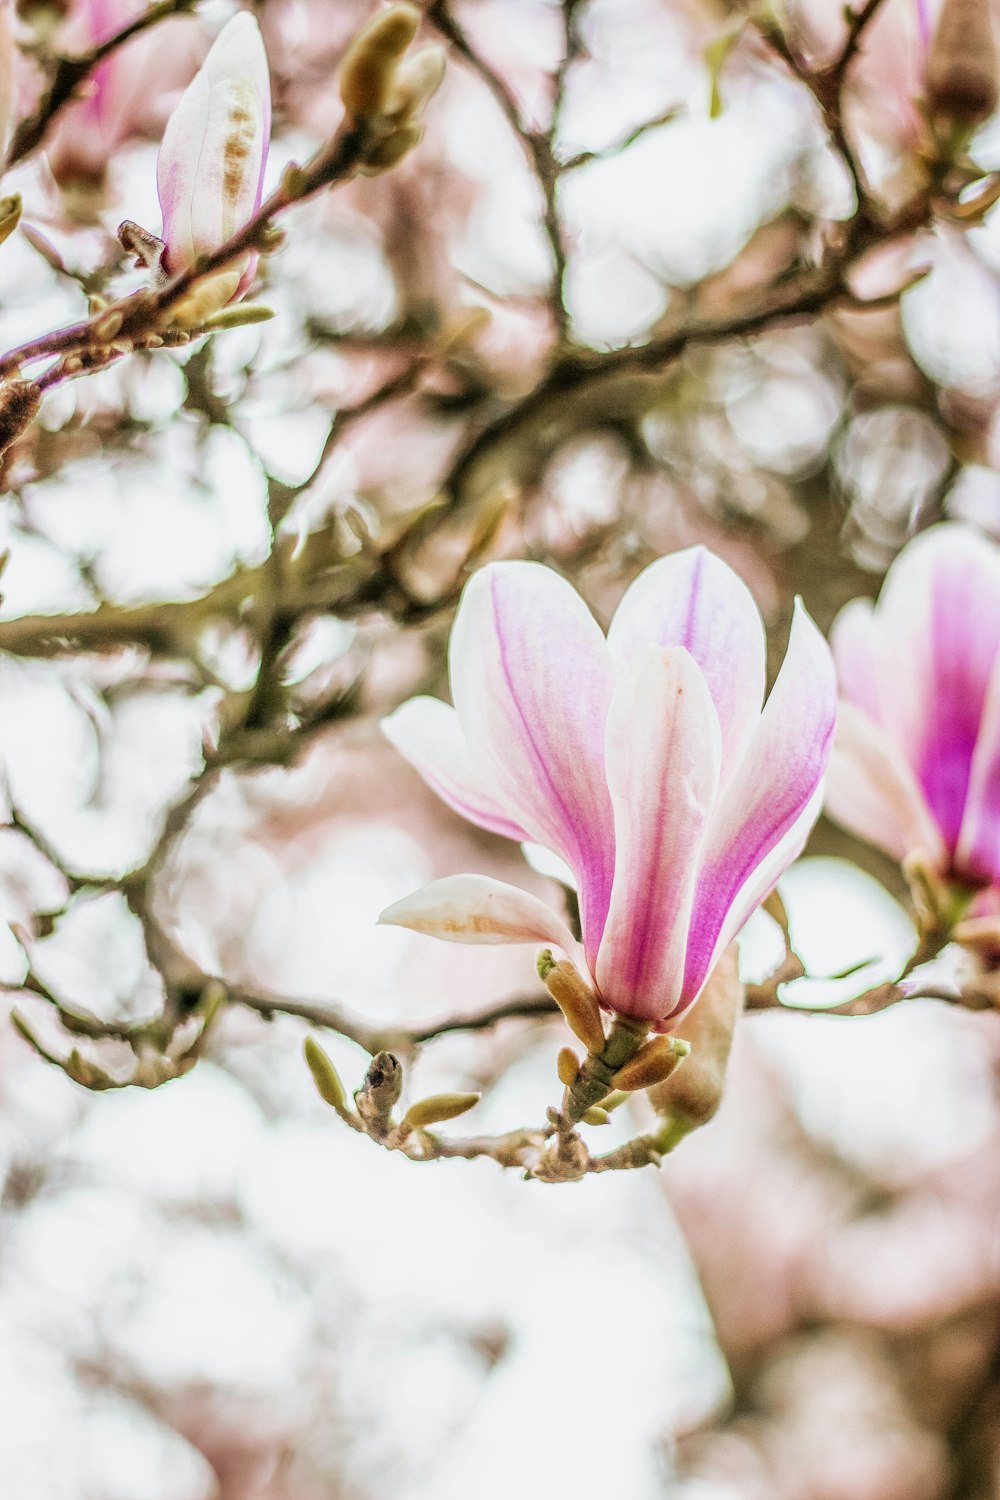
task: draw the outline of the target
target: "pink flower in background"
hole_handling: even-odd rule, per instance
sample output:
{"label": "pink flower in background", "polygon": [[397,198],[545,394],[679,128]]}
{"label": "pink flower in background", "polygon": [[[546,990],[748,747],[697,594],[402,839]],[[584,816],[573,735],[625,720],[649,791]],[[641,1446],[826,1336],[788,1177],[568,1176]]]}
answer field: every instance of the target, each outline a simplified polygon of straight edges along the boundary
{"label": "pink flower in background", "polygon": [[[170,18],[115,51],[91,73],[81,97],[59,113],[45,147],[51,168],[59,183],[82,179],[100,183],[115,151],[127,140],[162,130],[169,95],[185,85],[196,69],[204,45],[202,28],[187,17]],[[70,54],[86,51],[104,42],[146,9],[144,0],[74,0],[59,36],[60,46]]]}
{"label": "pink flower in background", "polygon": [[890,568],[876,606],[861,598],[844,607],[831,634],[843,700],[827,788],[827,812],[847,828],[901,860],[919,851],[935,871],[976,885],[1000,881],[1000,548],[967,526],[946,524],[931,528],[909,544]]}
{"label": "pink flower in background", "polygon": [[[268,64],[257,21],[244,11],[227,22],[167,124],[157,162],[157,186],[163,220],[164,270],[171,275],[221,245],[250,219],[260,205],[270,136],[271,109]],[[253,279],[257,257],[253,254],[241,272],[223,273],[216,279],[233,282],[225,302],[243,295]]]}
{"label": "pink flower in background", "polygon": [[587,971],[607,1007],[663,1025],[676,1021],[696,999],[716,959],[801,850],[817,814],[835,718],[835,678],[828,646],[798,604],[784,663],[764,709],[765,639],[761,617],[747,587],[720,559],[699,547],[658,560],[628,588],[605,637],[578,593],[550,568],[526,562],[493,563],[472,577],[463,594],[450,641],[450,676],[455,708],[427,696],[406,702],[383,725],[389,738],[449,805],[479,826],[514,839],[543,843],[568,863],[579,887],[583,952],[554,910],[515,887],[469,874],[437,881],[386,910],[381,920],[460,942],[548,942],[560,946]]}

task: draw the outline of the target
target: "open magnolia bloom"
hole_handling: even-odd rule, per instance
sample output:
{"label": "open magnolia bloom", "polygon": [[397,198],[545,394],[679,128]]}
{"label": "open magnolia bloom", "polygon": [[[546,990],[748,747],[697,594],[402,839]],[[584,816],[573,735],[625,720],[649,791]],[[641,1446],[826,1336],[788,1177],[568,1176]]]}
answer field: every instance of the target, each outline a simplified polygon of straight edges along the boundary
{"label": "open magnolia bloom", "polygon": [[827,789],[826,812],[845,827],[900,860],[917,855],[937,875],[975,886],[1000,882],[1000,549],[967,526],[943,523],[910,542],[890,568],[876,606],[861,598],[844,607],[831,635],[843,699]]}
{"label": "open magnolia bloom", "polygon": [[750,591],[722,561],[701,547],[661,559],[646,569],[625,593],[606,638],[582,599],[555,571],[531,562],[495,563],[479,571],[465,587],[450,641],[450,677],[455,708],[427,696],[408,701],[383,724],[389,738],[447,804],[481,827],[511,838],[541,843],[567,861],[578,885],[583,949],[554,910],[513,886],[470,874],[437,881],[389,908],[380,920],[460,942],[542,942],[557,945],[579,965],[608,1009],[669,1029],[696,999],[714,962],[801,850],[817,814],[836,713],[835,677],[828,646],[800,604],[796,606],[786,658],[765,707],[765,634]]}
{"label": "open magnolia bloom", "polygon": [[[214,251],[246,224],[260,206],[270,135],[271,109],[268,64],[257,21],[243,11],[227,22],[167,123],[157,162],[157,186],[163,221],[163,271],[169,276],[192,264],[199,255]],[[258,256],[254,253],[238,268],[219,272],[213,279],[217,307],[242,296],[252,282]]]}

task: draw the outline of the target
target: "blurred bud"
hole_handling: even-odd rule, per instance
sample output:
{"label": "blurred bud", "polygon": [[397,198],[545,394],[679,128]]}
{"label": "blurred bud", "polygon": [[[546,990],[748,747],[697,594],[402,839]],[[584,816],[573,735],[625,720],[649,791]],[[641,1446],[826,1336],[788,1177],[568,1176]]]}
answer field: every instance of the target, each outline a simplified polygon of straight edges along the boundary
{"label": "blurred bud", "polygon": [[338,1074],[330,1058],[312,1037],[306,1037],[304,1044],[304,1055],[316,1088],[322,1099],[339,1113],[346,1109],[346,1094]]}
{"label": "blurred bud", "polygon": [[477,1104],[481,1096],[477,1094],[446,1093],[428,1097],[415,1103],[407,1110],[402,1127],[403,1131],[424,1129],[431,1125],[456,1118],[465,1113]]}
{"label": "blurred bud", "polygon": [[360,122],[384,114],[392,96],[398,65],[415,35],[420,22],[420,12],[413,4],[398,3],[379,13],[354,39],[343,58],[340,75],[340,92],[345,108],[352,119]]}
{"label": "blurred bud", "polygon": [[734,943],[719,958],[698,1001],[681,1023],[675,1035],[691,1044],[691,1055],[685,1067],[657,1086],[650,1089],[649,1098],[654,1108],[669,1121],[673,1128],[671,1143],[712,1118],[721,1100],[735,1026],[743,1004],[743,988],[738,975],[738,951]]}
{"label": "blurred bud", "polygon": [[349,118],[367,127],[372,137],[358,165],[363,175],[375,175],[397,164],[422,138],[421,114],[443,80],[446,56],[440,47],[427,47],[406,58],[405,54],[416,33],[421,14],[412,4],[394,4],[374,18],[354,40],[344,57],[340,78],[341,95]]}
{"label": "blurred bud", "polygon": [[11,380],[0,386],[0,453],[4,452],[31,423],[39,410],[42,394],[37,384],[23,380]]}
{"label": "blurred bud", "polygon": [[20,194],[13,194],[0,199],[0,245],[15,231],[20,222],[22,210],[22,202]]}
{"label": "blurred bud", "polygon": [[576,1081],[580,1068],[579,1060],[575,1052],[570,1047],[563,1047],[560,1051],[557,1058],[557,1072],[559,1080],[565,1087],[571,1088]]}
{"label": "blurred bud", "polygon": [[989,118],[997,109],[1000,86],[997,49],[990,0],[943,0],[937,27],[930,46],[925,73],[926,99],[932,114],[959,126],[974,127]]}
{"label": "blurred bud", "polygon": [[538,973],[563,1013],[570,1028],[590,1053],[598,1054],[603,1051],[606,1040],[598,1003],[594,994],[574,965],[565,959],[556,961],[550,949],[545,949],[540,953],[537,963]]}
{"label": "blurred bud", "polygon": [[616,1090],[633,1091],[650,1087],[667,1079],[685,1059],[691,1050],[688,1042],[674,1036],[661,1036],[653,1038],[642,1045],[632,1058],[614,1074],[613,1082]]}
{"label": "blurred bud", "polygon": [[[256,19],[242,11],[226,24],[167,123],[157,162],[157,187],[163,219],[162,269],[169,277],[195,262],[200,255],[213,252],[248,222],[260,205],[270,134],[270,86],[267,60]],[[239,270],[212,278],[216,304],[203,310],[203,317],[246,292],[256,268],[256,255],[250,255]]]}

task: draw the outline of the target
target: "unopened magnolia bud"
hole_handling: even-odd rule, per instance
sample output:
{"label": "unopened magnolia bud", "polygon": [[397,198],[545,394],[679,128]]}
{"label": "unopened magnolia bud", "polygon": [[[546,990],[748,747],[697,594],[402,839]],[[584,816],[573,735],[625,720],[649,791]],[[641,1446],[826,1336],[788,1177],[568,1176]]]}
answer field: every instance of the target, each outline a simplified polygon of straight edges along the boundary
{"label": "unopened magnolia bud", "polygon": [[943,0],[937,26],[928,55],[925,79],[927,102],[933,114],[956,124],[974,127],[990,117],[997,108],[1000,85],[997,47],[990,0]]}
{"label": "unopened magnolia bud", "polygon": [[579,1059],[574,1051],[568,1047],[563,1047],[560,1051],[557,1058],[557,1072],[559,1080],[565,1087],[571,1088],[576,1081],[580,1067]]}
{"label": "unopened magnolia bud", "polygon": [[539,975],[562,1011],[571,1030],[587,1048],[588,1052],[598,1054],[603,1051],[606,1040],[598,1002],[592,991],[573,964],[565,959],[555,961],[550,950],[545,949],[540,955],[537,964]]}
{"label": "unopened magnolia bud", "polygon": [[339,1113],[346,1108],[346,1094],[342,1083],[332,1061],[312,1037],[307,1037],[304,1044],[304,1055],[316,1088],[322,1099]]}
{"label": "unopened magnolia bud", "polygon": [[4,452],[31,423],[39,410],[42,394],[36,383],[22,380],[10,380],[0,387],[0,453]]}
{"label": "unopened magnolia bud", "polygon": [[242,303],[226,307],[206,320],[202,326],[205,331],[219,331],[258,324],[273,319],[275,315],[274,310],[264,305]]}
{"label": "unopened magnolia bud", "polygon": [[391,98],[398,64],[416,34],[420,21],[420,13],[415,5],[400,2],[379,13],[355,38],[347,50],[341,64],[340,81],[341,98],[349,116],[356,121],[364,121],[383,115]]}
{"label": "unopened magnolia bud", "polygon": [[605,1125],[610,1122],[610,1115],[603,1107],[595,1105],[589,1108],[582,1116],[582,1122],[586,1124],[594,1126]]}
{"label": "unopened magnolia bud", "polygon": [[422,1130],[434,1124],[453,1119],[465,1113],[477,1104],[481,1096],[476,1093],[463,1094],[459,1093],[446,1093],[428,1097],[413,1104],[408,1110],[404,1118],[403,1130]]}
{"label": "unopened magnolia bud", "polygon": [[675,1123],[678,1137],[707,1122],[715,1113],[721,1100],[734,1031],[743,1003],[743,988],[738,977],[738,957],[735,943],[718,960],[698,1001],[679,1026],[676,1035],[691,1043],[692,1054],[685,1066],[664,1082],[650,1090],[649,1098],[656,1111]]}
{"label": "unopened magnolia bud", "polygon": [[672,1036],[657,1036],[646,1042],[626,1064],[615,1073],[613,1080],[615,1090],[633,1091],[650,1087],[667,1079],[690,1053],[690,1047],[687,1042]]}

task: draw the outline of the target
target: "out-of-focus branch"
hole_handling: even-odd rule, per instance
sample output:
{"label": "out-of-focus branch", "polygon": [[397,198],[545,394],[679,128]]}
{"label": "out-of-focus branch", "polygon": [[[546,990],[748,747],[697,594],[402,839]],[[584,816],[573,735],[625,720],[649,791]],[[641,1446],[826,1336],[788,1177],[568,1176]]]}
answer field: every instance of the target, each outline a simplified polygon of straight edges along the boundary
{"label": "out-of-focus branch", "polygon": [[99,44],[83,53],[52,58],[52,72],[47,86],[35,110],[19,122],[13,136],[6,163],[11,167],[35,150],[42,142],[49,126],[61,108],[75,97],[80,87],[101,63],[134,37],[170,16],[190,12],[198,0],[159,0]]}

